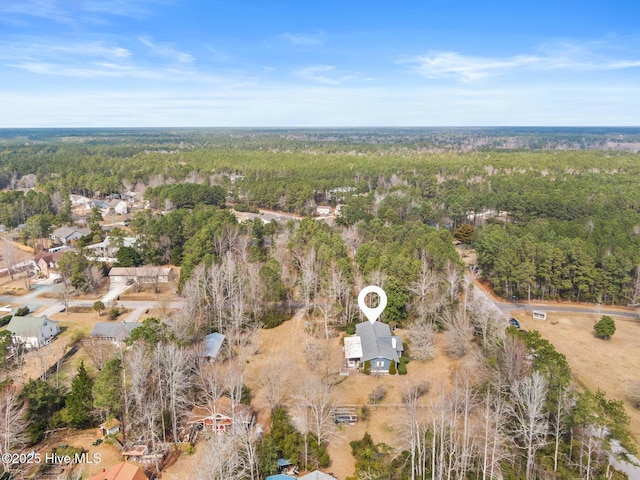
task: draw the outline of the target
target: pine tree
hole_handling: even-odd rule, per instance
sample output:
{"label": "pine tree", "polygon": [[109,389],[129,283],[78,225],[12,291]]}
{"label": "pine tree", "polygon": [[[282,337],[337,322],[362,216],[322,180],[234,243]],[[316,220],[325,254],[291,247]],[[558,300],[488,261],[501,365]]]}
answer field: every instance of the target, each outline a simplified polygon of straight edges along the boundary
{"label": "pine tree", "polygon": [[71,388],[71,392],[66,400],[66,408],[71,426],[79,428],[84,427],[89,425],[92,419],[93,399],[92,391],[94,382],[87,372],[83,361],[80,362],[76,375],[72,381]]}

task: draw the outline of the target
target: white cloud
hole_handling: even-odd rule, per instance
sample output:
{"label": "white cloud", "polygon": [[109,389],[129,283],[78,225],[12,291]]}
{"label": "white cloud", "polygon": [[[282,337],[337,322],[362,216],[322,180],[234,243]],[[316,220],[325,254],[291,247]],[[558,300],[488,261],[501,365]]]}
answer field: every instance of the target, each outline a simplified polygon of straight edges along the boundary
{"label": "white cloud", "polygon": [[106,17],[125,17],[141,19],[146,17],[150,14],[152,5],[172,3],[170,0],[84,0],[80,2],[65,0],[21,0],[17,1],[7,0],[0,3],[0,22],[4,21],[13,22],[17,19],[26,19],[30,17],[43,18],[59,23],[73,25],[87,21],[94,23],[104,23]]}
{"label": "white cloud", "polygon": [[341,76],[329,75],[335,71],[335,66],[329,65],[315,65],[313,66],[303,67],[294,72],[296,76],[306,80],[326,85],[338,85],[348,80],[357,79],[357,75],[352,74],[342,75]]}
{"label": "white cloud", "polygon": [[453,78],[463,82],[470,82],[492,76],[521,71],[546,71],[555,70],[578,71],[596,71],[613,70],[640,67],[640,60],[633,59],[629,60],[613,59],[581,47],[568,44],[563,44],[553,47],[546,46],[546,52],[539,54],[525,54],[507,57],[488,57],[464,55],[457,52],[430,52],[425,55],[405,57],[399,60],[398,63],[412,65],[415,71],[425,77],[433,79],[448,78]]}
{"label": "white cloud", "polygon": [[318,34],[296,34],[287,32],[280,35],[280,39],[281,38],[295,45],[306,46],[319,46],[323,44],[322,36]]}
{"label": "white cloud", "polygon": [[178,51],[170,45],[166,44],[158,44],[153,42],[147,37],[139,37],[140,42],[149,48],[153,54],[158,56],[168,58],[181,63],[190,63],[194,61],[194,57],[190,54]]}
{"label": "white cloud", "polygon": [[0,98],[3,109],[0,127],[32,127],[183,126],[341,126],[546,125],[637,125],[640,121],[640,86],[632,82],[621,84],[613,91],[609,85],[585,84],[580,86],[545,84],[506,88],[476,88],[468,84],[452,87],[391,88],[318,86],[308,87],[297,85],[258,88],[248,85],[237,85],[230,82],[217,88],[197,87],[186,89],[179,85],[173,88],[165,84],[160,87],[114,92],[107,87],[90,91],[72,90],[51,95],[44,91],[37,92],[1,91]]}
{"label": "white cloud", "polygon": [[495,73],[499,73],[532,65],[540,61],[540,57],[524,55],[501,59],[497,58],[465,56],[455,52],[431,52],[426,55],[408,58],[401,61],[403,63],[413,64],[417,72],[428,78],[441,78],[454,77],[464,81],[471,81],[480,79]]}

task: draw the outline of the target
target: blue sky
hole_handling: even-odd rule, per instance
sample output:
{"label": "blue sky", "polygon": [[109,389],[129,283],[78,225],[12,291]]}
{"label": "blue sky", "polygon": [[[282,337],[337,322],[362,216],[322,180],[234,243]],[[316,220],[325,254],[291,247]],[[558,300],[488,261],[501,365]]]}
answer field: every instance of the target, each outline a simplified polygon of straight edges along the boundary
{"label": "blue sky", "polygon": [[258,1],[236,0],[0,0],[0,127],[305,126],[640,125],[640,1],[613,0],[606,2],[563,0],[455,1],[266,0]]}

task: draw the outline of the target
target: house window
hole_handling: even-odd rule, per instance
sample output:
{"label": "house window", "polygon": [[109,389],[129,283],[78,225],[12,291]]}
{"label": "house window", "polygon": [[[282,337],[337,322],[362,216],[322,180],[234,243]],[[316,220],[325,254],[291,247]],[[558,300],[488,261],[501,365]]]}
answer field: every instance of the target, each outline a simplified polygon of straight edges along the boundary
{"label": "house window", "polygon": [[383,367],[384,365],[384,361],[376,361],[376,366],[379,367]]}

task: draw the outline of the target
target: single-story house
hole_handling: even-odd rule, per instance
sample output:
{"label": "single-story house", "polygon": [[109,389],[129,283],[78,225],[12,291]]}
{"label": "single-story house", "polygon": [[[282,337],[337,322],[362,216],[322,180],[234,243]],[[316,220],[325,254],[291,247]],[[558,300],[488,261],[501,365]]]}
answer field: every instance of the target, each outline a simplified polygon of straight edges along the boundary
{"label": "single-story house", "polygon": [[204,345],[204,349],[203,356],[208,359],[213,360],[218,356],[224,342],[225,336],[219,333],[212,333],[205,336]]}
{"label": "single-story house", "polygon": [[37,253],[34,257],[34,261],[38,270],[49,279],[51,271],[57,269],[57,262],[65,251],[64,250],[60,250],[55,252],[41,251]]}
{"label": "single-story house", "polygon": [[114,199],[109,202],[109,209],[117,214],[123,215],[127,214],[129,210],[127,202],[123,200],[118,199]]}
{"label": "single-story house", "polygon": [[120,432],[120,428],[121,422],[115,418],[113,418],[104,422],[97,427],[97,435],[100,437],[108,435],[116,435]]}
{"label": "single-story house", "polygon": [[101,472],[88,478],[87,480],[148,480],[147,476],[142,469],[138,466],[128,462],[121,462],[108,469],[105,469]]}
{"label": "single-story house", "polygon": [[298,480],[337,480],[336,478],[331,475],[322,472],[318,470],[316,470],[308,474],[298,477]]}
{"label": "single-story house", "polygon": [[342,209],[347,205],[341,204],[337,204],[335,210],[335,215],[337,216],[341,216],[342,214]]}
{"label": "single-story house", "polygon": [[369,360],[372,373],[388,373],[391,362],[395,362],[397,368],[403,349],[403,345],[400,337],[392,335],[388,325],[379,321],[373,322],[366,321],[356,325],[356,335],[344,338],[344,349],[347,366],[352,367],[358,367],[364,362]]}
{"label": "single-story house", "polygon": [[108,236],[101,242],[85,246],[87,247],[84,248],[93,252],[92,257],[109,258],[115,261],[115,257],[120,247],[120,245],[133,248],[138,240],[136,237],[123,237],[121,242],[115,242],[112,236]]}
{"label": "single-story house", "polygon": [[99,211],[103,214],[108,214],[110,209],[110,205],[106,202],[101,200],[90,200],[86,205],[88,209],[92,210],[95,207],[97,207]]}
{"label": "single-story house", "polygon": [[72,206],[85,205],[87,205],[90,201],[90,199],[85,196],[74,194],[70,194],[70,199]]}
{"label": "single-story house", "polygon": [[110,270],[109,275],[110,281],[116,283],[133,283],[138,282],[142,283],[169,282],[173,277],[173,272],[171,267],[142,266],[144,267],[114,267]]}
{"label": "single-story house", "polygon": [[50,235],[50,239],[54,242],[66,245],[76,241],[82,237],[91,233],[90,229],[86,228],[65,227],[61,227],[53,231]]}
{"label": "single-story house", "polygon": [[137,327],[143,324],[139,322],[97,322],[92,329],[90,336],[92,340],[105,341],[110,341],[119,344],[125,341],[129,336],[132,330]]}
{"label": "single-story house", "polygon": [[275,475],[268,476],[264,479],[266,480],[296,480],[296,477],[284,474],[277,474]]}
{"label": "single-story house", "polygon": [[27,348],[39,348],[51,342],[54,337],[61,331],[57,322],[53,321],[44,316],[37,317],[33,316],[15,316],[15,314],[7,326],[7,330],[11,332],[13,343],[23,345]]}
{"label": "single-story house", "polygon": [[317,214],[320,215],[327,216],[331,215],[332,211],[332,207],[330,206],[317,206],[316,211]]}

